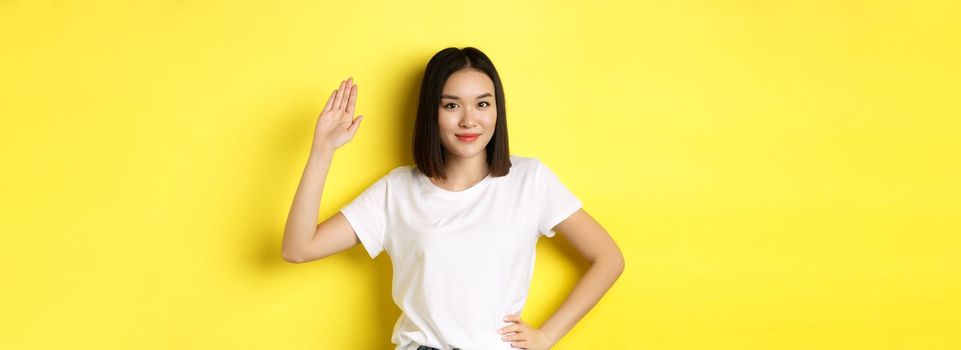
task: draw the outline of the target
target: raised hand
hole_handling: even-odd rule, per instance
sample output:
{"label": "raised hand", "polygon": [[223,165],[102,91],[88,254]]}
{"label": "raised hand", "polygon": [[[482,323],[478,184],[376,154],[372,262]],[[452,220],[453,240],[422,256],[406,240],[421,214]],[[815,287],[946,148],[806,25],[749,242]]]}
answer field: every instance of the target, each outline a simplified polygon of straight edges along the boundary
{"label": "raised hand", "polygon": [[315,129],[312,148],[332,151],[342,146],[352,139],[358,128],[363,116],[353,117],[357,93],[357,85],[353,84],[353,80],[351,76],[346,80],[342,81],[339,88],[333,91],[318,119]]}

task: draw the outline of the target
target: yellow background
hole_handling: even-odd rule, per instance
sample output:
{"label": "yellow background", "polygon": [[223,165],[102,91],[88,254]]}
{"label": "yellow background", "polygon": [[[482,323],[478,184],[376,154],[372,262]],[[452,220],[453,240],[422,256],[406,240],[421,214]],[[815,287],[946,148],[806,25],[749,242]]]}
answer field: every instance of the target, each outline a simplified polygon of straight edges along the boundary
{"label": "yellow background", "polygon": [[[961,68],[961,3],[954,1],[581,1],[384,2],[176,1],[0,1],[0,145],[3,159],[0,174],[1,349],[391,349],[390,331],[399,313],[390,298],[390,260],[385,254],[371,261],[360,246],[324,260],[298,265],[283,261],[280,252],[284,223],[307,156],[316,116],[339,81],[352,74],[359,86],[358,113],[366,116],[355,139],[336,153],[319,214],[326,219],[389,169],[411,163],[409,142],[420,79],[427,60],[442,47],[476,46],[490,55],[503,78],[513,154],[538,157],[551,167],[616,239],[626,257],[626,270],[610,292],[554,349],[949,349],[961,347],[958,316],[961,311]],[[523,319],[539,326],[560,304],[587,265],[560,235],[539,241],[536,271]]]}

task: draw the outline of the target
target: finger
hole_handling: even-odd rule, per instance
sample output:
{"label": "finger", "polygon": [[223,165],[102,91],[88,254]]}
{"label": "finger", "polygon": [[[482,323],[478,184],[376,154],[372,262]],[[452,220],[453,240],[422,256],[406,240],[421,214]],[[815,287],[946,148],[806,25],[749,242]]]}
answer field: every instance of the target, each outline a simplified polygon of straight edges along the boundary
{"label": "finger", "polygon": [[510,322],[521,322],[521,319],[519,315],[515,314],[511,314],[511,315],[506,316],[504,320]]}
{"label": "finger", "polygon": [[324,108],[324,111],[328,111],[332,109],[334,99],[336,95],[337,90],[333,90],[329,98],[328,99],[326,104]]}
{"label": "finger", "polygon": [[530,346],[530,342],[525,340],[525,341],[512,342],[512,347],[514,347],[526,349]]}
{"label": "finger", "polygon": [[361,121],[363,120],[363,116],[361,115],[354,119],[350,126],[348,128],[348,134],[350,138],[353,138],[353,136],[356,132],[359,127]]}
{"label": "finger", "polygon": [[355,84],[354,84],[349,91],[350,91],[346,109],[346,111],[348,115],[353,116],[355,109],[356,99],[358,88],[359,87]]}
{"label": "finger", "polygon": [[[343,93],[341,97],[341,107],[345,110],[348,105],[348,99],[350,95],[352,88],[353,81],[352,77],[349,77],[347,81],[345,82],[344,89]],[[350,115],[351,118],[354,115]]]}
{"label": "finger", "polygon": [[518,341],[529,340],[529,335],[525,333],[515,333],[511,334],[502,336],[502,340],[509,341]]}
{"label": "finger", "polygon": [[519,332],[521,329],[520,325],[516,324],[514,324],[502,328],[498,330],[499,335],[500,334],[508,334],[514,332]]}
{"label": "finger", "polygon": [[341,109],[342,107],[340,102],[341,102],[344,89],[344,86],[346,81],[342,81],[337,91],[333,107],[335,109]]}

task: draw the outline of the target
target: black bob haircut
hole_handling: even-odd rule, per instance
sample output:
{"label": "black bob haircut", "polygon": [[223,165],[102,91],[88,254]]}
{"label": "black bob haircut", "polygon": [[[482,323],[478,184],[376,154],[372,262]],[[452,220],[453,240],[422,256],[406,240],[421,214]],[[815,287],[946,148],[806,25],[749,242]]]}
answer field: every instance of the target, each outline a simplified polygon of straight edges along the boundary
{"label": "black bob haircut", "polygon": [[498,177],[507,175],[511,166],[507,131],[504,93],[500,78],[491,60],[481,50],[471,47],[458,48],[448,47],[436,53],[427,64],[421,86],[418,109],[414,128],[412,151],[417,168],[428,177],[446,179],[445,167],[446,155],[439,133],[438,113],[443,87],[450,75],[462,69],[475,69],[483,72],[493,81],[495,101],[497,114],[494,133],[490,141],[486,146],[486,157],[491,176]]}

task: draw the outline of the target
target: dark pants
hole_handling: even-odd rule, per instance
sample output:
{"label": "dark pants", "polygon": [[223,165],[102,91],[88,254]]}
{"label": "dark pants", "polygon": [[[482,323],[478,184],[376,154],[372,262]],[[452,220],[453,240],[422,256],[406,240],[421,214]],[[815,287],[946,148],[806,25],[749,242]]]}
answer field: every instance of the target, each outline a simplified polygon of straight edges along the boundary
{"label": "dark pants", "polygon": [[[417,350],[439,350],[439,349],[431,347],[425,346],[426,345],[422,345],[418,347]],[[458,348],[454,348],[454,350],[461,350]]]}

